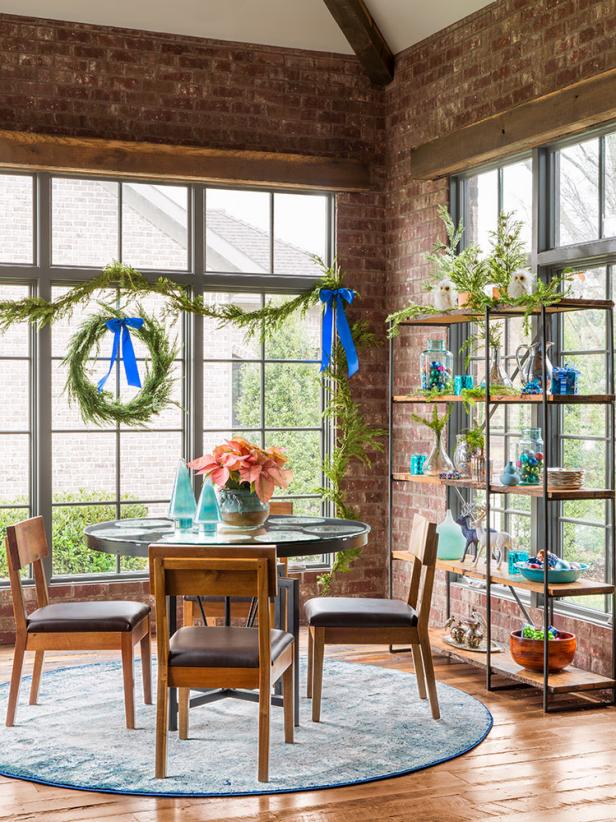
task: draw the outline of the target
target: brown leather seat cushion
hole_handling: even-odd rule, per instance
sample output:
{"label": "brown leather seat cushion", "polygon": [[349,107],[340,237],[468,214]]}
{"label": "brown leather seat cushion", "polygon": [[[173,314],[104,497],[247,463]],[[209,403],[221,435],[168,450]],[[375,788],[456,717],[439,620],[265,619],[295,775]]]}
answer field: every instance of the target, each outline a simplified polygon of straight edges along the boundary
{"label": "brown leather seat cushion", "polygon": [[131,631],[150,611],[150,607],[143,603],[128,601],[92,601],[88,602],[74,602],[50,604],[34,611],[28,618],[28,632],[100,632]]}
{"label": "brown leather seat cushion", "polygon": [[306,617],[310,625],[317,627],[351,627],[364,628],[377,627],[381,628],[410,627],[417,625],[417,614],[406,602],[394,599],[338,597],[319,597],[308,600],[305,605]]}
{"label": "brown leather seat cushion", "polygon": [[[222,627],[204,627],[197,626],[180,628],[170,639],[169,666],[180,667],[204,667],[257,668],[259,664],[258,635],[258,628]],[[270,631],[271,643],[271,657],[274,661],[293,641],[293,634],[275,629]]]}

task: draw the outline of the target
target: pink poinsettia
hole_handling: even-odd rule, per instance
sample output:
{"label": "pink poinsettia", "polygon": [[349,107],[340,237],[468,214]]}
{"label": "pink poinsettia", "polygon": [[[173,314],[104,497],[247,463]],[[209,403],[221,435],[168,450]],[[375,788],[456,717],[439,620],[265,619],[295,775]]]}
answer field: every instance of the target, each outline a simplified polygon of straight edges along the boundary
{"label": "pink poinsettia", "polygon": [[257,495],[262,502],[269,502],[276,487],[287,488],[292,477],[292,471],[284,467],[288,459],[282,449],[273,446],[264,449],[240,437],[236,437],[214,448],[211,453],[195,459],[187,465],[199,474],[205,474],[219,488],[236,488],[248,485]]}

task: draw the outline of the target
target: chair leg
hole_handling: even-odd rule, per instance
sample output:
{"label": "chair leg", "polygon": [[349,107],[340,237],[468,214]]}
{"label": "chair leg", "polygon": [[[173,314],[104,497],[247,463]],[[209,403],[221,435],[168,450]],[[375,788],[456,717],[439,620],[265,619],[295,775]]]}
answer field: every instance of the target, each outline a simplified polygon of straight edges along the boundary
{"label": "chair leg", "polygon": [[286,743],[294,743],[294,660],[293,658],[290,666],[283,672],[283,697],[284,719],[284,735]]}
{"label": "chair leg", "polygon": [[167,752],[167,735],[168,713],[168,689],[166,680],[159,676],[157,683],[157,702],[156,725],[155,754],[155,778],[166,778]]}
{"label": "chair leg", "polygon": [[421,647],[417,644],[412,644],[412,650],[413,662],[417,681],[417,685],[420,699],[425,700],[427,696],[425,681],[425,676],[421,653]]}
{"label": "chair leg", "polygon": [[314,636],[312,684],[312,722],[320,722],[322,687],[324,657],[325,629],[321,628],[314,628]]}
{"label": "chair leg", "polygon": [[122,633],[121,644],[121,649],[124,685],[124,695],[126,719],[126,725],[128,729],[135,729],[134,700],[134,686],[133,663],[133,645],[131,632],[127,631]]}
{"label": "chair leg", "polygon": [[44,657],[44,650],[37,650],[35,653],[35,657],[31,683],[29,703],[31,705],[37,704],[40,683],[42,672]]}
{"label": "chair leg", "polygon": [[142,672],[144,699],[144,704],[148,705],[152,705],[152,692],[151,669],[151,638],[148,622],[148,631],[140,641]]}
{"label": "chair leg", "polygon": [[19,692],[26,642],[18,636],[16,639],[8,702],[6,718],[6,726],[10,727],[14,725],[15,715],[19,696]]}
{"label": "chair leg", "polygon": [[314,639],[312,626],[308,628],[308,650],[307,673],[307,698],[312,699],[313,660],[314,648]]}
{"label": "chair leg", "polygon": [[268,687],[260,687],[259,692],[259,713],[258,746],[258,781],[263,782],[269,782],[269,747],[270,725],[270,716],[271,690],[268,683]]}
{"label": "chair leg", "polygon": [[426,681],[432,716],[435,720],[440,718],[440,713],[431,649],[428,637],[420,633],[420,642]]}
{"label": "chair leg", "polygon": [[189,710],[190,688],[180,688],[178,692],[179,720],[179,738],[183,740],[188,740]]}

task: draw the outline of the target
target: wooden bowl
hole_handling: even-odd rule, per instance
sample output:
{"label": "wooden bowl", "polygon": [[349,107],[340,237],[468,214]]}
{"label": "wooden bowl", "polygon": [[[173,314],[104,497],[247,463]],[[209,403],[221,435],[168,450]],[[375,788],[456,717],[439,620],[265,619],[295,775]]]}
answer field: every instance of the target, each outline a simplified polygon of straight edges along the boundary
{"label": "wooden bowl", "polygon": [[[521,666],[527,669],[543,673],[544,667],[544,640],[529,639],[523,638],[520,630],[510,633],[510,650],[513,660]],[[563,669],[572,662],[576,649],[576,638],[574,634],[566,632],[560,632],[559,637],[548,642],[548,672],[557,672]]]}

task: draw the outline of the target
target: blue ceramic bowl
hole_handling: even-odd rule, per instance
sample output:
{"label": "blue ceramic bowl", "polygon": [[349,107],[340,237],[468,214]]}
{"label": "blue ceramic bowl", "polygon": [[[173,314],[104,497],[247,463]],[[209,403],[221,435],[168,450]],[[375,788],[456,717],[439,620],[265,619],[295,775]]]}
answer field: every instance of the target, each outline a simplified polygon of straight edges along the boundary
{"label": "blue ceramic bowl", "polygon": [[[584,563],[580,563],[581,568],[575,569],[549,569],[548,574],[548,581],[555,584],[562,583],[568,583],[576,581],[580,576],[583,573],[588,569],[589,565]],[[515,565],[525,578],[534,582],[543,582],[544,578],[544,573],[543,569],[537,569],[529,568],[527,562],[517,562]]]}

